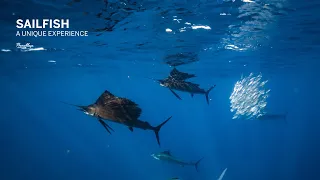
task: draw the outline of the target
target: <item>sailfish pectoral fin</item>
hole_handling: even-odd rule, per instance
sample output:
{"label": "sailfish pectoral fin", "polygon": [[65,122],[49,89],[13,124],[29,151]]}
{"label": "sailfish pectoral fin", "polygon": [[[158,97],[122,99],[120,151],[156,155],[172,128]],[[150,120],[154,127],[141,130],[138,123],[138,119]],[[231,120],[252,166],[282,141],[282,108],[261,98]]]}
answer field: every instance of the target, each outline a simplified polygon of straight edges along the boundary
{"label": "sailfish pectoral fin", "polygon": [[105,123],[105,124],[108,128],[114,132],[115,132],[109,125]]}
{"label": "sailfish pectoral fin", "polygon": [[[110,134],[111,134],[111,130],[110,132],[111,129],[114,133],[114,130],[107,124],[101,119],[99,119],[99,121],[103,126],[109,133]],[[110,130],[109,131],[109,129],[110,129]]]}
{"label": "sailfish pectoral fin", "polygon": [[182,100],[182,98],[175,92],[170,88],[168,89],[180,100]]}

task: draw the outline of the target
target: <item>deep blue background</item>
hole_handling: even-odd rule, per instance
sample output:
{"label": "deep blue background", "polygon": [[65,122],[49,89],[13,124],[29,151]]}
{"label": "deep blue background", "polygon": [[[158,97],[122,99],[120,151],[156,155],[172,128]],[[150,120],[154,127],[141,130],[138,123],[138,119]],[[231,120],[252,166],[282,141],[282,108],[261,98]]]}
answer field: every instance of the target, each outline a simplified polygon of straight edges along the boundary
{"label": "deep blue background", "polygon": [[[31,16],[39,18],[57,13],[61,16],[73,17],[81,29],[86,29],[88,21],[81,22],[76,12],[83,12],[85,7],[93,10],[99,4],[84,2],[82,7],[64,10],[62,4],[67,2],[49,2],[53,5],[44,5],[34,1],[23,3],[16,1],[2,1],[1,12],[3,19],[1,23],[1,49],[15,49],[15,42],[29,42],[37,47],[56,48],[49,51],[25,52],[13,51],[0,53],[0,74],[1,124],[0,179],[6,180],[17,179],[148,179],[159,180],[177,176],[185,180],[204,179],[216,179],[224,169],[228,168],[224,180],[242,180],[319,179],[319,117],[318,112],[319,102],[319,14],[319,2],[315,2],[279,1],[267,1],[271,4],[281,3],[284,15],[273,16],[267,26],[257,34],[249,34],[245,40],[240,38],[233,41],[249,43],[256,47],[242,52],[220,49],[225,46],[219,40],[225,38],[229,24],[244,24],[243,20],[237,18],[241,1],[231,9],[230,4],[205,10],[206,5],[199,10],[213,29],[211,34],[201,31],[179,36],[192,46],[188,48],[199,54],[199,62],[185,65],[177,68],[199,75],[192,80],[206,89],[213,84],[218,85],[210,94],[211,101],[209,107],[205,102],[205,97],[198,94],[192,99],[189,94],[179,93],[184,100],[179,101],[166,89],[161,87],[145,77],[164,78],[172,69],[163,63],[163,55],[168,51],[175,51],[174,47],[168,45],[174,44],[173,36],[164,31],[166,24],[172,24],[172,20],[159,24],[153,21],[152,9],[130,17],[135,24],[147,23],[154,25],[153,29],[120,31],[121,27],[113,32],[108,32],[101,36],[78,37],[48,38],[15,37],[15,22],[17,15],[13,16],[12,12],[26,18]],[[138,103],[143,110],[141,118],[156,126],[172,114],[173,118],[160,130],[161,149],[157,145],[154,132],[135,129],[133,133],[123,126],[110,123],[115,132],[111,135],[94,119],[58,101],[87,105],[94,102],[105,89],[118,96],[129,98]],[[229,97],[235,84],[242,75],[248,76],[250,72],[263,74],[264,80],[269,80],[267,86],[271,91],[267,107],[269,111],[280,113],[288,111],[287,124],[282,121],[258,121],[232,120]],[[195,161],[203,157],[198,174],[193,167],[182,167],[157,161],[149,155],[164,150],[171,150],[172,154],[189,161]],[[152,42],[150,46],[140,51],[130,44],[146,41]],[[227,10],[235,14],[225,19],[218,14]],[[109,46],[97,47],[91,43],[97,40],[104,42]],[[34,7],[42,7],[47,10],[33,11]],[[199,21],[201,15],[188,18]],[[205,47],[213,49],[209,52],[201,51]],[[128,44],[121,45],[121,41],[128,41]],[[57,63],[47,63],[54,59]],[[160,5],[166,7],[166,1]],[[209,4],[217,2],[205,1]],[[21,4],[27,5],[22,9]]]}

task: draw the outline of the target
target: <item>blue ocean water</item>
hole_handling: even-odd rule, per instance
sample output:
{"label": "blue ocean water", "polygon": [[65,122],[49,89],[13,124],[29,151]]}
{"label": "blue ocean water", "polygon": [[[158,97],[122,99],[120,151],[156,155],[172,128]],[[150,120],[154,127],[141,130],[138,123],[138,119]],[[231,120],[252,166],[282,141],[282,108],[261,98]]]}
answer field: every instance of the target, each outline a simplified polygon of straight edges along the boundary
{"label": "blue ocean water", "polygon": [[[64,1],[60,0],[1,0],[0,68],[1,124],[0,179],[6,180],[27,179],[68,179],[163,180],[178,177],[182,180],[211,180],[218,179],[223,170],[227,168],[224,180],[296,180],[301,179],[320,180],[319,131],[319,70],[320,32],[319,15],[320,3],[315,0],[304,1],[290,0],[166,0],[162,1],[148,0],[95,1],[83,0]],[[161,128],[160,135],[161,146],[159,148],[153,131],[134,128],[133,133],[126,126],[106,121],[115,132],[110,135],[97,120],[60,101],[81,105],[93,104],[106,89],[116,96],[127,98],[137,103],[142,110],[140,119],[156,126],[172,115],[171,120]],[[88,36],[18,36],[16,31],[31,31],[30,29],[18,29],[15,22],[19,19],[69,19],[70,26],[67,30],[88,31]],[[197,75],[188,81],[198,84],[205,90],[217,85],[209,94],[210,102],[208,106],[204,95],[175,91],[183,100],[177,99],[169,90],[151,79],[165,79],[175,66],[181,72]],[[187,162],[194,162],[203,157],[197,170],[192,166],[182,166],[153,159],[151,154],[167,151]],[[273,114],[287,114],[286,119],[258,119],[262,112]],[[45,31],[51,29],[33,29],[32,31]],[[260,75],[262,80],[254,79]]]}

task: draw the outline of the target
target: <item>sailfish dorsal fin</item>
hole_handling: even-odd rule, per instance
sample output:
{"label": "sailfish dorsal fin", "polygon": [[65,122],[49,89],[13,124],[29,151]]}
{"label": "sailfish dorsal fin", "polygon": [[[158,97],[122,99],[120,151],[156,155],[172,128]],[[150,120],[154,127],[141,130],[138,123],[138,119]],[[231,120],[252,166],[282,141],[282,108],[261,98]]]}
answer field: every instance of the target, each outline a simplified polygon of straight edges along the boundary
{"label": "sailfish dorsal fin", "polygon": [[99,97],[96,101],[95,103],[99,105],[104,105],[111,99],[115,97],[112,93],[107,90],[105,90]]}
{"label": "sailfish dorsal fin", "polygon": [[183,72],[179,71],[175,68],[170,72],[170,77],[175,79],[177,80],[181,80],[183,81],[190,78],[196,77],[196,75]]}

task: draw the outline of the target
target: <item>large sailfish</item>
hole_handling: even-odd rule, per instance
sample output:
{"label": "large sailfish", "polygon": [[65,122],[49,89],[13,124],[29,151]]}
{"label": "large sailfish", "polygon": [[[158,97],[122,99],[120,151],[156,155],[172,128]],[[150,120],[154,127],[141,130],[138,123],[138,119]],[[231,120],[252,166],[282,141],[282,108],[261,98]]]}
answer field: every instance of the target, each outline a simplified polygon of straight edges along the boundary
{"label": "large sailfish", "polygon": [[162,126],[170,120],[172,116],[157,126],[152,126],[147,122],[139,119],[142,111],[140,107],[134,102],[129,99],[121,97],[118,97],[109,92],[110,91],[105,90],[94,103],[86,106],[76,105],[65,103],[71,105],[78,107],[80,111],[82,111],[86,114],[91,116],[96,117],[103,127],[111,134],[111,131],[115,131],[103,120],[105,120],[121,124],[127,126],[130,131],[133,132],[133,128],[137,128],[145,130],[151,130],[155,133],[157,141],[160,147],[159,132]]}

